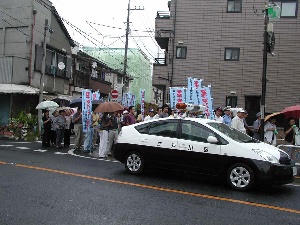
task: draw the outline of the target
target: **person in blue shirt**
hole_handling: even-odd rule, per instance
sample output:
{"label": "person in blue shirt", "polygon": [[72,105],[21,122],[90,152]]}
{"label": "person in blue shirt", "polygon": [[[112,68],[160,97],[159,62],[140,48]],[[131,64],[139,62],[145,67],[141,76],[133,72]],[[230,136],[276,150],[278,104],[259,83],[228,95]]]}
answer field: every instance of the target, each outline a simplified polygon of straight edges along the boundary
{"label": "person in blue shirt", "polygon": [[223,123],[229,126],[231,126],[231,120],[232,122],[231,113],[230,107],[225,107],[223,111],[224,111],[225,115],[223,117]]}

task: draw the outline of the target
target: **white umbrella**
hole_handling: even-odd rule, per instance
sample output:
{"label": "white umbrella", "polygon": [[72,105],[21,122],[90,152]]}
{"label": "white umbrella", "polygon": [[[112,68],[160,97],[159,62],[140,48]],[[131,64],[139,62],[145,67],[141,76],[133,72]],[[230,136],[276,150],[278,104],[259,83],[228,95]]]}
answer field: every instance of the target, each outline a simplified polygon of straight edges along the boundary
{"label": "white umbrella", "polygon": [[56,108],[60,106],[56,103],[57,102],[52,101],[44,101],[40,103],[36,106],[36,109],[43,109]]}

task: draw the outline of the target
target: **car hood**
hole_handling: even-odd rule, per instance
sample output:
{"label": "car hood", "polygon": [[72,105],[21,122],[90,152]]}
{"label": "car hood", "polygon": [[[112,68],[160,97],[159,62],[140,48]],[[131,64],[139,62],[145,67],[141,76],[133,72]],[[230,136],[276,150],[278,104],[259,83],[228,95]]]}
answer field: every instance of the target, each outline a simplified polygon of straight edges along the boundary
{"label": "car hood", "polygon": [[251,150],[262,150],[274,156],[279,160],[280,158],[280,151],[282,151],[278,148],[274,146],[261,142],[257,143],[247,143],[241,144],[245,147]]}

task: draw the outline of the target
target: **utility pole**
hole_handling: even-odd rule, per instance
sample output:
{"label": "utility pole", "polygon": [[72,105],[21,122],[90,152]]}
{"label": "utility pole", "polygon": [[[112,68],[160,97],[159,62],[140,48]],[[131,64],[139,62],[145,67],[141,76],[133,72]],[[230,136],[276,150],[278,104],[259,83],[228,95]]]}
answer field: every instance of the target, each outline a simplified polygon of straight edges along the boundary
{"label": "utility pole", "polygon": [[260,133],[261,141],[264,141],[264,127],[265,109],[266,91],[266,85],[267,81],[266,77],[267,73],[267,38],[268,36],[267,29],[269,21],[268,12],[268,5],[266,5],[265,13],[264,28],[264,40],[263,59],[263,70],[261,82],[262,82],[262,89],[261,106],[261,110],[260,108],[261,114],[261,122]]}
{"label": "utility pole", "polygon": [[128,11],[126,25],[126,35],[125,46],[124,61],[123,78],[122,97],[124,93],[125,95],[126,90],[129,86],[129,80],[128,80],[126,75],[127,71],[128,57],[128,38],[130,30],[130,11],[133,10],[144,10],[144,8],[138,8],[130,9],[130,1],[132,0],[129,0],[128,3],[128,7],[127,9]]}
{"label": "utility pole", "polygon": [[[48,25],[48,21],[49,20],[45,19],[44,31],[43,42],[43,51],[42,66],[41,70],[40,85],[39,102],[40,104],[43,100],[43,91],[44,87],[43,78],[45,73],[45,69],[46,65],[45,66],[46,56],[46,34],[49,29]],[[42,121],[41,123],[42,117],[42,111],[40,108],[38,111],[38,120],[39,132],[41,135],[41,129]]]}
{"label": "utility pole", "polygon": [[273,19],[279,19],[280,17],[280,7],[273,2],[271,3],[267,4],[266,3],[264,13],[265,17],[264,24],[264,39],[263,60],[263,70],[261,82],[262,82],[261,108],[260,110],[261,112],[261,122],[260,135],[261,141],[265,141],[264,140],[265,110],[266,103],[266,99],[267,69],[267,57],[269,52],[272,56],[276,55],[273,52],[275,45],[275,36],[273,30],[273,24],[269,22],[270,18]]}
{"label": "utility pole", "polygon": [[124,61],[123,78],[123,84],[122,91],[122,95],[125,94],[127,87],[127,80],[126,76],[127,70],[127,65],[128,57],[127,59],[128,51],[128,43],[129,29],[129,25],[130,9],[130,0],[129,0],[128,5],[127,11],[128,10],[126,26],[126,35],[125,46]]}

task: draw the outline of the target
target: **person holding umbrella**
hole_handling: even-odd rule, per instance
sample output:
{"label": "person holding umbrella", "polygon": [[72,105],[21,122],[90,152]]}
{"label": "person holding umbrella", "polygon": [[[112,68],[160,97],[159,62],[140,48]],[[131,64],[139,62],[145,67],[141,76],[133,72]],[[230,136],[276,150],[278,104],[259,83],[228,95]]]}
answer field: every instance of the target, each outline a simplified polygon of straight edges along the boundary
{"label": "person holding umbrella", "polygon": [[105,112],[102,117],[100,123],[100,130],[99,134],[100,136],[99,153],[99,158],[107,158],[108,154],[108,140],[109,130],[112,129],[113,122],[110,117],[110,114],[107,112]]}
{"label": "person holding umbrella", "polygon": [[44,132],[42,138],[42,147],[50,147],[51,133],[51,120],[49,116],[49,110],[45,110],[44,112],[44,116],[42,118],[43,122]]}
{"label": "person holding umbrella", "polygon": [[290,117],[288,120],[288,124],[285,124],[284,128],[285,138],[285,142],[288,144],[294,145],[295,143],[295,134],[294,129],[296,126],[295,122],[295,118],[294,117]]}
{"label": "person holding umbrella", "polygon": [[56,136],[56,144],[57,148],[61,149],[62,147],[61,143],[63,139],[64,135],[66,121],[65,116],[65,110],[59,110],[59,116],[57,118]]}

